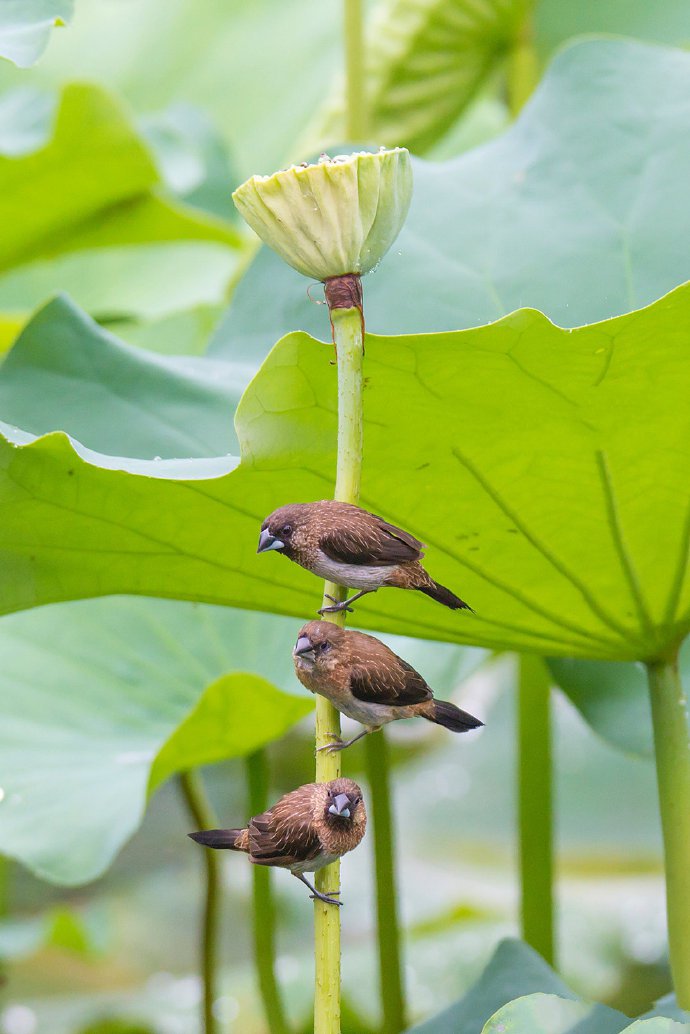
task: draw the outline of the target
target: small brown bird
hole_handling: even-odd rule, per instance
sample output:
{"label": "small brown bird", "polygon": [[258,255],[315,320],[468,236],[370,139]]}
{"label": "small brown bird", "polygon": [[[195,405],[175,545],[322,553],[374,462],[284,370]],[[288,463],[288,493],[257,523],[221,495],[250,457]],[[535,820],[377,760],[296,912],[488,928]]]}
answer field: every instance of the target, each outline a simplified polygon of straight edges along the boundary
{"label": "small brown bird", "polygon": [[385,586],[418,590],[453,610],[472,608],[448,589],[433,580],[421,564],[423,544],[409,533],[386,522],[383,518],[350,504],[328,500],[306,504],[288,504],[276,510],[263,521],[257,553],[276,550],[316,575],[342,586],[361,590],[349,599],[321,609],[320,614],[349,610],[352,603],[363,596]]}
{"label": "small brown bird", "polygon": [[422,676],[378,639],[357,631],[346,630],[328,622],[315,620],[305,624],[299,633],[293,653],[296,674],[306,688],[327,698],[341,712],[366,726],[365,731],[347,742],[339,740],[323,748],[329,752],[343,749],[387,723],[408,717],[421,716],[454,732],[463,732],[482,726],[482,722],[449,702],[435,700],[432,691]]}
{"label": "small brown bird", "polygon": [[361,790],[355,782],[345,777],[326,783],[308,783],[285,795],[272,808],[250,820],[245,828],[207,830],[188,834],[194,841],[208,847],[246,852],[253,864],[286,868],[309,888],[311,896],[329,904],[340,905],[334,898],[339,892],[320,893],[305,877],[305,872],[313,872],[331,863],[358,846],[365,833],[367,817]]}

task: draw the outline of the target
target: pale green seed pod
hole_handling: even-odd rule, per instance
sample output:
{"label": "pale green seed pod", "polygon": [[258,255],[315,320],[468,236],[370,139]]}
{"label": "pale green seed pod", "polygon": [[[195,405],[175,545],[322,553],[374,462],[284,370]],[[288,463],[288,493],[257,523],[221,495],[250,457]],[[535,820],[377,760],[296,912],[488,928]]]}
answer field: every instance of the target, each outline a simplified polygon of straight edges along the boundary
{"label": "pale green seed pod", "polygon": [[362,152],[331,158],[324,156],[317,164],[293,166],[270,176],[253,176],[232,193],[236,207],[258,236],[290,265],[308,278],[323,281],[348,274],[364,275],[377,266],[400,232],[408,211],[412,194],[412,172],[409,152],[401,147],[372,153]]}

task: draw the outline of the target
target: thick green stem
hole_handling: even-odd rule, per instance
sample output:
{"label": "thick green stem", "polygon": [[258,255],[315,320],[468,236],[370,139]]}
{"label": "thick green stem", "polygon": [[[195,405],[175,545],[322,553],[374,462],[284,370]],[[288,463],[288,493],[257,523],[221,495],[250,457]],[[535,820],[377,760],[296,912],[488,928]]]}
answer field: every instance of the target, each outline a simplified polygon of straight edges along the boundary
{"label": "thick green stem", "polygon": [[[272,875],[270,867],[254,865],[252,869],[253,893],[253,930],[255,961],[260,991],[270,1034],[287,1034],[289,1029],[275,972],[275,909],[272,888]],[[268,805],[269,777],[267,752],[263,749],[247,756],[246,765],[250,815],[255,816],[265,811]]]}
{"label": "thick green stem", "polygon": [[665,859],[668,932],[670,960],[677,1002],[682,1009],[690,1011],[690,721],[687,695],[680,681],[676,656],[670,660],[647,664],[652,710],[658,786]]}
{"label": "thick green stem", "polygon": [[384,731],[365,737],[365,743],[369,799],[373,822],[373,841],[376,884],[380,990],[383,1010],[383,1023],[380,1034],[398,1034],[406,1028],[405,1003],[402,974],[400,939],[398,918],[396,876],[394,857],[394,834],[391,802],[389,746]]}
{"label": "thick green stem", "polygon": [[552,769],[549,677],[544,662],[537,656],[522,655],[519,659],[518,724],[519,749],[518,766],[519,860],[520,867],[522,936],[549,964],[554,965],[554,933]]}
{"label": "thick green stem", "polygon": [[[340,501],[358,503],[362,456],[362,387],[363,343],[361,310],[354,307],[330,309],[337,355],[338,379],[338,444],[335,498]],[[314,1034],[340,1034],[340,909],[315,899],[315,993]],[[326,746],[340,734],[340,715],[328,700],[318,695],[316,702],[316,747]],[[338,778],[341,772],[340,752],[316,751],[316,781],[325,782]],[[316,888],[322,892],[339,890],[339,863],[335,863],[316,873]],[[323,591],[337,599],[345,598],[343,587],[327,582]],[[345,625],[345,612],[326,616],[335,623]],[[324,606],[330,602],[324,597]]]}
{"label": "thick green stem", "polygon": [[[219,936],[220,874],[219,858],[216,852],[210,849],[202,851],[206,874],[204,911],[200,945],[201,967],[203,986],[203,1034],[217,1034],[218,1028],[212,1007],[218,996],[217,985],[218,942]],[[185,804],[196,829],[216,828],[218,823],[204,789],[200,773],[195,770],[179,775],[179,784]]]}
{"label": "thick green stem", "polygon": [[364,0],[344,0],[344,22],[346,89],[346,136],[349,140],[360,142],[365,140],[368,128],[368,120],[366,102],[364,48]]}

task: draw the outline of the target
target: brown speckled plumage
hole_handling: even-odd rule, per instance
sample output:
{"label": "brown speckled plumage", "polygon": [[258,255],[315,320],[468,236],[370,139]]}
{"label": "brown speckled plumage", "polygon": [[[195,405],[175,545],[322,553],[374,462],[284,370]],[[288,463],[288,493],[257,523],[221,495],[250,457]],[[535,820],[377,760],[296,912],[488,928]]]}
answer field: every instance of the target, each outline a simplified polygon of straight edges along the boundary
{"label": "brown speckled plumage", "polygon": [[[286,868],[303,881],[314,892],[314,887],[304,878],[304,873],[316,871],[357,847],[366,831],[366,811],[360,788],[353,780],[342,778],[326,783],[308,783],[285,795],[267,811],[251,819],[247,827],[227,830],[208,830],[189,834],[192,839],[205,846],[245,852],[254,864]],[[333,814],[334,801],[343,801],[349,815]]]}
{"label": "brown speckled plumage", "polygon": [[[329,622],[311,621],[304,625],[299,633],[293,656],[297,676],[307,688],[326,697],[343,713],[365,725],[365,732],[374,731],[391,721],[418,716],[457,732],[462,732],[482,725],[480,721],[449,702],[435,700],[431,689],[418,672],[375,637],[356,631],[343,629]],[[332,749],[343,749],[337,743]]]}
{"label": "brown speckled plumage", "polygon": [[359,589],[364,594],[385,586],[420,591],[451,609],[471,609],[464,601],[432,579],[421,563],[424,544],[409,533],[386,522],[383,518],[350,504],[325,500],[306,504],[288,504],[273,512],[262,524],[259,551],[273,548],[309,571],[345,587]]}

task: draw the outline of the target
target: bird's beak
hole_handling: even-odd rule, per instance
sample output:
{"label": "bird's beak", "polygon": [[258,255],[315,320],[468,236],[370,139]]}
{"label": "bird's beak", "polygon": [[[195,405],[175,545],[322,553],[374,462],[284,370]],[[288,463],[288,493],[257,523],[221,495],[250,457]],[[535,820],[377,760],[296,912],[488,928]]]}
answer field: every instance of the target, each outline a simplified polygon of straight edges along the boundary
{"label": "bird's beak", "polygon": [[302,636],[298,638],[292,653],[295,657],[304,656],[311,654],[313,659],[314,653],[314,647],[310,639],[306,636]]}
{"label": "bird's beak", "polygon": [[347,794],[340,794],[335,797],[334,802],[329,808],[329,813],[342,818],[350,818],[350,800]]}
{"label": "bird's beak", "polygon": [[271,550],[282,550],[286,544],[278,538],[272,536],[268,529],[261,530],[257,553],[260,553]]}

